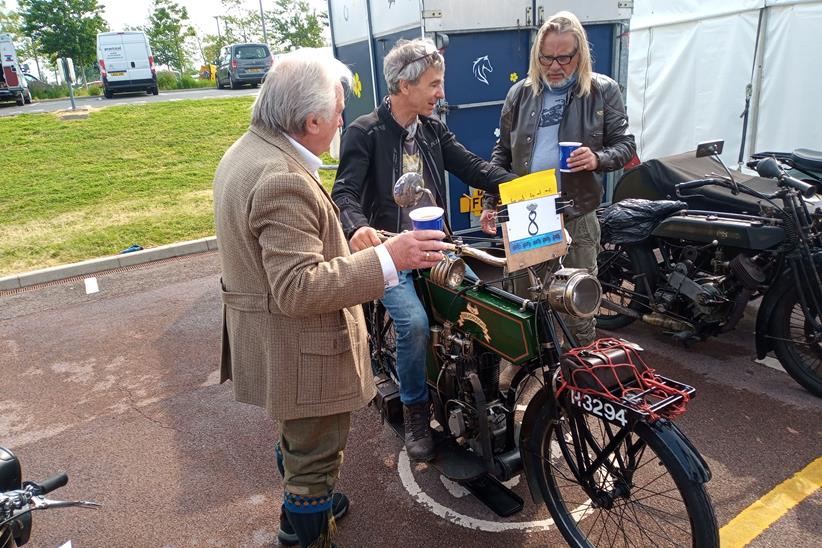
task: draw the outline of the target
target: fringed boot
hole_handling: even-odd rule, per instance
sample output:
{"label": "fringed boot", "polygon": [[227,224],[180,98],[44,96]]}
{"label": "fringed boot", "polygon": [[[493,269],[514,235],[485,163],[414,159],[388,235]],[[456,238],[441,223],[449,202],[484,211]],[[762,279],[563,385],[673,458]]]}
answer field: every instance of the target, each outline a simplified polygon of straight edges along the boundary
{"label": "fringed boot", "polygon": [[[297,534],[291,524],[285,509],[285,505],[281,506],[280,521],[280,527],[277,535],[280,545],[287,546],[297,545],[300,541]],[[331,509],[335,521],[340,519],[347,513],[350,503],[347,497],[343,494],[335,491],[332,495]],[[279,442],[278,442],[275,447],[277,466],[280,473],[284,479],[284,471],[283,458]]]}

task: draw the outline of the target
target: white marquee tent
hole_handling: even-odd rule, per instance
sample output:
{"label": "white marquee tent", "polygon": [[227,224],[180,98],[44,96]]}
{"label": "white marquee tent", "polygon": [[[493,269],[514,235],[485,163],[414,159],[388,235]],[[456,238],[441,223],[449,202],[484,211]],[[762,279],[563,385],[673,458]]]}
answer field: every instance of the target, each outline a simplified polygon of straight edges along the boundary
{"label": "white marquee tent", "polygon": [[725,139],[723,158],[729,165],[737,163],[742,141],[746,89],[750,84],[751,96],[743,158],[757,151],[791,151],[796,148],[822,149],[822,0],[727,0],[720,2],[705,0],[636,0],[631,21],[627,104],[631,129],[637,140],[639,157],[644,160],[695,149],[698,142],[716,139]]}

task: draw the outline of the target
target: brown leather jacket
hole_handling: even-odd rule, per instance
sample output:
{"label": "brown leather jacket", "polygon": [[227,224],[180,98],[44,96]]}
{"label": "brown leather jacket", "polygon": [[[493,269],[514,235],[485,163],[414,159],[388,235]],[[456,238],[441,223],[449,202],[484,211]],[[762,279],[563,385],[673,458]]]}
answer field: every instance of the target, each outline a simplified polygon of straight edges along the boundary
{"label": "brown leather jacket", "polygon": [[[599,172],[562,173],[562,196],[566,199],[573,199],[574,205],[565,210],[566,221],[595,210],[600,203],[603,191],[600,172],[617,170],[624,166],[634,155],[636,146],[633,135],[628,133],[628,121],[621,93],[618,84],[606,76],[594,72],[590,93],[583,97],[577,96],[575,87],[569,91],[558,134],[559,141],[577,141],[594,151],[599,159]],[[501,112],[499,138],[493,150],[491,162],[518,175],[524,175],[529,173],[543,96],[534,94],[530,86],[525,85],[527,79],[522,79],[509,90]],[[489,194],[484,202],[486,208],[493,207],[497,197]]]}

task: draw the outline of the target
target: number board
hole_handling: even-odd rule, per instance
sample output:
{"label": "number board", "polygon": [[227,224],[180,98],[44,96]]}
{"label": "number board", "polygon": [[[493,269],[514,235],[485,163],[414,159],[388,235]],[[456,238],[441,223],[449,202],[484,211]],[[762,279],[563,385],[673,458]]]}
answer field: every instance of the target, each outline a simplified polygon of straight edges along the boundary
{"label": "number board", "polygon": [[605,401],[592,395],[586,394],[570,389],[570,397],[571,403],[581,408],[586,412],[601,418],[611,423],[622,427],[626,427],[628,423],[628,419],[626,415],[627,408],[614,402]]}
{"label": "number board", "polygon": [[563,216],[556,212],[556,201],[559,196],[555,173],[553,169],[529,174],[500,185],[500,195],[502,203],[508,206],[508,222],[501,224],[508,268],[511,273],[565,255],[568,247],[565,235]]}

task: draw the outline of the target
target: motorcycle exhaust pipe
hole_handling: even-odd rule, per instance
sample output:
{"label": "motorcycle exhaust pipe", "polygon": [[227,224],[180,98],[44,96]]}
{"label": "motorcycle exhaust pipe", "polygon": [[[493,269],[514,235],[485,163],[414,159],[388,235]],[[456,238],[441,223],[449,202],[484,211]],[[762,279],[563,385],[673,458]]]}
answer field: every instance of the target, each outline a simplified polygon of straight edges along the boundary
{"label": "motorcycle exhaust pipe", "polygon": [[655,312],[644,314],[617,304],[603,298],[600,305],[605,308],[618,313],[664,329],[677,332],[688,331],[694,331],[694,327],[689,323]]}

